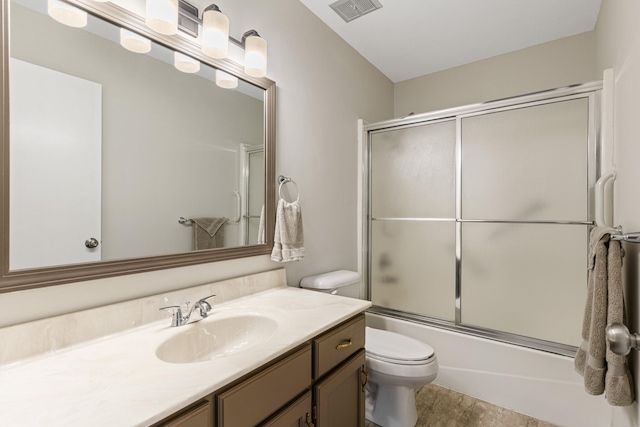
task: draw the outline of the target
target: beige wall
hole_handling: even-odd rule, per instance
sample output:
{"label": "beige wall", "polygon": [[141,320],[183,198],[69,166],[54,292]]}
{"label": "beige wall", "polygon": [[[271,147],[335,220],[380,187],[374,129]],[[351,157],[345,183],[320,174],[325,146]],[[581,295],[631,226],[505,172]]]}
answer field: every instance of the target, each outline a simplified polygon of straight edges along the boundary
{"label": "beige wall", "polygon": [[[301,277],[333,269],[357,269],[357,118],[372,122],[393,118],[393,84],[319,20],[297,0],[266,2],[261,0],[226,3],[225,12],[230,18],[232,36],[237,37],[245,30],[255,27],[269,43],[269,78],[277,82],[277,172],[291,177],[298,183],[304,220],[306,259],[286,265],[289,285],[297,285]],[[0,294],[0,326],[82,309],[279,267],[266,256],[250,258],[60,286],[42,289]]]}
{"label": "beige wall", "polygon": [[594,32],[587,32],[581,34],[464,65],[397,83],[395,87],[394,102],[394,117],[401,117],[411,113],[420,113],[493,100],[600,79],[595,72]]}
{"label": "beige wall", "polygon": [[[596,36],[596,56],[598,73],[607,68],[613,68],[614,92],[614,153],[613,158],[617,175],[615,183],[614,206],[614,223],[622,226],[626,232],[640,232],[640,199],[638,195],[640,183],[640,168],[637,163],[640,157],[640,3],[636,0],[603,0],[595,32]],[[625,244],[624,277],[626,291],[629,327],[632,332],[640,332],[639,288],[640,266],[640,245]],[[614,410],[614,427],[631,426],[636,427],[640,425],[640,409],[637,402],[630,407]],[[632,369],[636,383],[636,395],[638,392],[638,380],[640,376],[640,363],[637,352],[632,353]]]}

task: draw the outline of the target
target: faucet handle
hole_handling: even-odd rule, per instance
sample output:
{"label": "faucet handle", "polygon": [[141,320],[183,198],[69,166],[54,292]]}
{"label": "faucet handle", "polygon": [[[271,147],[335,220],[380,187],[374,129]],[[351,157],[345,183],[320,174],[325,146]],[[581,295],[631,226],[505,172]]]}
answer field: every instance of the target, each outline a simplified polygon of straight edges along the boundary
{"label": "faucet handle", "polygon": [[171,326],[179,326],[180,322],[180,320],[182,317],[182,312],[180,306],[165,306],[167,307],[162,307],[158,309],[161,311],[168,311],[172,313],[172,321]]}
{"label": "faucet handle", "polygon": [[206,318],[208,314],[207,314],[212,308],[210,304],[206,300],[214,297],[217,295],[210,295],[210,296],[201,299],[195,304],[199,307],[200,311],[200,314],[202,318]]}

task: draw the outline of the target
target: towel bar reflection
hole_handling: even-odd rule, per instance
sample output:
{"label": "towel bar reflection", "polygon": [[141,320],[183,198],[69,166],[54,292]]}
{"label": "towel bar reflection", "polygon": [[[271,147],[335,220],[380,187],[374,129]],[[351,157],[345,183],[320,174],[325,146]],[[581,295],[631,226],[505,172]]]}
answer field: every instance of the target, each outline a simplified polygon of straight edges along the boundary
{"label": "towel bar reflection", "polygon": [[[241,219],[241,197],[239,192],[237,189],[233,189],[233,194],[236,198],[236,210],[237,214],[235,219],[231,219],[224,217],[226,221],[225,224],[238,224]],[[185,225],[193,225],[193,219],[187,219],[181,216],[178,220],[179,223]]]}

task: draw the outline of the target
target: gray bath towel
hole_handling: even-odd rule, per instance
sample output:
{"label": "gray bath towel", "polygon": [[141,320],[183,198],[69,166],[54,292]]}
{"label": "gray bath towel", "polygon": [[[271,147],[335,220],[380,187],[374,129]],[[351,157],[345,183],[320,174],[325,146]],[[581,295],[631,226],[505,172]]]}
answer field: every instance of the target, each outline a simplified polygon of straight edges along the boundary
{"label": "gray bath towel", "polygon": [[224,231],[223,224],[228,220],[225,218],[192,218],[192,224],[193,230],[192,249],[197,250],[217,248],[220,248],[224,246]]}
{"label": "gray bath towel", "polygon": [[597,395],[604,393],[609,404],[616,406],[627,406],[634,402],[634,387],[626,356],[617,355],[606,347],[605,330],[608,323],[624,323],[625,314],[621,275],[623,252],[619,241],[610,240],[610,234],[619,234],[616,229],[605,227],[596,227],[591,231],[589,247],[589,266],[587,298],[583,323],[582,334],[583,341],[575,357],[575,370],[584,377],[585,390],[590,394]]}
{"label": "gray bath towel", "polygon": [[298,201],[291,203],[287,202],[283,199],[280,199],[277,206],[276,213],[276,220],[274,240],[274,245],[271,256],[272,261],[282,262],[297,261],[305,257],[303,227],[301,209]]}

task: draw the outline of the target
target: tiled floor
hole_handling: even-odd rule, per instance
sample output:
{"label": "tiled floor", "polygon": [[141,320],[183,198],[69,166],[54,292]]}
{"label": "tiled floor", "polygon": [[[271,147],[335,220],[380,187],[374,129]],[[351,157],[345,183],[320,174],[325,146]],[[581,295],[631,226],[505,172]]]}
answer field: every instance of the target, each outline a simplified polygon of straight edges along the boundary
{"label": "tiled floor", "polygon": [[[553,425],[500,407],[442,387],[433,384],[429,384],[416,392],[416,404],[419,417],[416,427],[556,427]],[[375,424],[368,422],[367,427],[380,427]]]}

